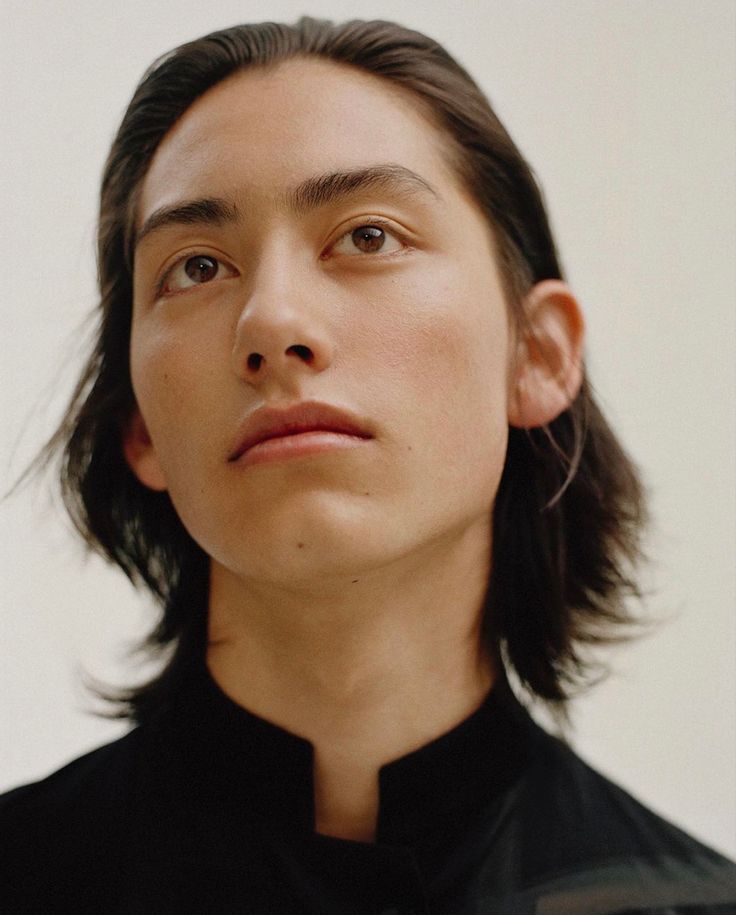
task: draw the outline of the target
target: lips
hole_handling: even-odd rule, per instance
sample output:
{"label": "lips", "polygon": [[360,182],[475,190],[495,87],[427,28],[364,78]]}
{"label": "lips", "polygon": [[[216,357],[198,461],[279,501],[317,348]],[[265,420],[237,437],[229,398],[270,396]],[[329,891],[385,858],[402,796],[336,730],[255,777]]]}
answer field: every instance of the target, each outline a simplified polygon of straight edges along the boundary
{"label": "lips", "polygon": [[286,408],[262,407],[253,412],[240,430],[227,459],[231,462],[236,461],[255,445],[269,439],[297,435],[304,432],[327,431],[368,439],[373,437],[366,423],[345,410],[331,405],[317,402],[303,402]]}

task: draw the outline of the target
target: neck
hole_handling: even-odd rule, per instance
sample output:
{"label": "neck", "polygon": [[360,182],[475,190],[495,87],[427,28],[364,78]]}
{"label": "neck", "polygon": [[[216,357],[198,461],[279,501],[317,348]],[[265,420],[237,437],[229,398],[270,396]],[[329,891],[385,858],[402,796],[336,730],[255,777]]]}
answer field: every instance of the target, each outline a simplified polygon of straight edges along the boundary
{"label": "neck", "polygon": [[486,590],[490,535],[464,537],[449,550],[447,543],[416,557],[316,587],[279,586],[244,580],[212,565],[208,667],[221,688],[244,708],[313,743],[316,827],[319,833],[363,841],[374,839],[379,805],[378,776],[380,767],[422,746],[454,727],[479,707],[494,681],[493,665],[481,648],[480,627]]}

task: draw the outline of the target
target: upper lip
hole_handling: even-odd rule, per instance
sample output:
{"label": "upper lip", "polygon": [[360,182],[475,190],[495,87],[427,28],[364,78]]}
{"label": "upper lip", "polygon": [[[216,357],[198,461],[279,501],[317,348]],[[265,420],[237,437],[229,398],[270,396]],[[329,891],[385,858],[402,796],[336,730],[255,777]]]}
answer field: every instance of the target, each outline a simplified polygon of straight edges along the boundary
{"label": "upper lip", "polygon": [[373,437],[365,423],[346,410],[329,404],[311,401],[280,408],[269,406],[260,407],[251,414],[240,429],[234,445],[230,451],[228,461],[234,461],[241,457],[249,448],[266,439],[319,430],[332,431],[367,438]]}

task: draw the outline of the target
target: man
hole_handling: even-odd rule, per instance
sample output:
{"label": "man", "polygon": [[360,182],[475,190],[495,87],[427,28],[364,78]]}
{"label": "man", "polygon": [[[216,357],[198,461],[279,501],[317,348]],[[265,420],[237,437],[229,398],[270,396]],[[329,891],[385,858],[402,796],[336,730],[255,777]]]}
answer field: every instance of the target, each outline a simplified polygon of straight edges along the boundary
{"label": "man", "polygon": [[162,59],[144,78],[122,122],[103,180],[100,228],[101,334],[94,354],[53,447],[65,448],[64,489],[72,512],[87,539],[160,598],[165,613],[151,643],[174,648],[160,676],[122,698],[137,728],[43,781],[4,795],[0,815],[11,849],[4,862],[3,892],[11,911],[410,913],[531,912],[727,912],[736,901],[735,867],[640,806],[534,724],[509,688],[509,676],[563,714],[567,691],[584,665],[580,647],[628,622],[622,605],[645,511],[636,473],[595,405],[583,372],[583,317],[560,271],[540,197],[527,166],[471,80],[433,41],[395,26],[373,22],[336,26],[304,19],[294,27],[242,26],[193,42]]}

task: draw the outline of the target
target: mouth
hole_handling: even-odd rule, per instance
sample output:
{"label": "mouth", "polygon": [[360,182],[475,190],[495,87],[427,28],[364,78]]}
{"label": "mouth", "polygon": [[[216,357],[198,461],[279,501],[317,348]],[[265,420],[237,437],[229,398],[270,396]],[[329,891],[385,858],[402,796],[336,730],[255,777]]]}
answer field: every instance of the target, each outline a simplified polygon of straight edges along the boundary
{"label": "mouth", "polygon": [[228,457],[228,462],[251,463],[267,459],[277,459],[345,447],[354,447],[373,437],[367,424],[342,408],[315,402],[302,402],[286,408],[262,407],[255,411],[246,421]]}
{"label": "mouth", "polygon": [[264,439],[250,447],[237,460],[238,466],[250,466],[254,464],[281,461],[314,455],[325,452],[357,447],[366,441],[365,437],[358,436],[327,429],[306,429],[301,431]]}

